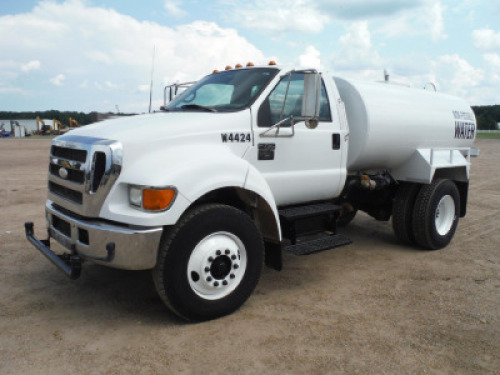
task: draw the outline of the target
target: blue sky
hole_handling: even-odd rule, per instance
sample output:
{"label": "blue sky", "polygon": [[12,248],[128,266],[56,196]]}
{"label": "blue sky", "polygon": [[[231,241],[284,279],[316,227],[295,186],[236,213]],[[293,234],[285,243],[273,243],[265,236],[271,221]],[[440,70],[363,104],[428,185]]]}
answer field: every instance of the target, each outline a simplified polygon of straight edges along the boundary
{"label": "blue sky", "polygon": [[135,0],[2,0],[0,8],[0,111],[48,110],[109,111],[142,112],[148,109],[152,54],[155,45],[156,51],[154,78],[154,107],[161,105],[163,85],[179,81],[195,80],[217,68],[252,61],[257,64],[265,64],[272,59],[285,66],[316,67],[344,77],[368,80],[382,80],[384,68],[391,74],[391,80],[418,87],[432,81],[440,91],[463,97],[473,105],[500,104],[500,0],[260,0],[248,1],[226,0],[152,0],[139,2]]}

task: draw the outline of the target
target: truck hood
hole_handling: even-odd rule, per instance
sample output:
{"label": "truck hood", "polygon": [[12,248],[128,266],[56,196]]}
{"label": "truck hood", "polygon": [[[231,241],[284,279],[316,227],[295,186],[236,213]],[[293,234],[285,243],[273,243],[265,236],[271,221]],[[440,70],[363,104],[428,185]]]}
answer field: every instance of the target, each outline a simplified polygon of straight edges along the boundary
{"label": "truck hood", "polygon": [[196,112],[166,112],[126,117],[104,121],[75,129],[57,139],[62,140],[66,137],[80,136],[120,141],[125,147],[129,144],[144,144],[163,143],[180,138],[187,137],[203,138],[210,135],[218,136],[216,141],[220,141],[220,133],[235,131],[250,131],[250,110],[236,112],[222,113]]}

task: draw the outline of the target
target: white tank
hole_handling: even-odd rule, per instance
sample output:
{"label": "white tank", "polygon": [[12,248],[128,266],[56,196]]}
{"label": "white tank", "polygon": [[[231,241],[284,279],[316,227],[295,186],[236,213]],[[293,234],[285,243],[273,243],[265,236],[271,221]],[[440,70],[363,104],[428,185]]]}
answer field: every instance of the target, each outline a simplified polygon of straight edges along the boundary
{"label": "white tank", "polygon": [[462,147],[473,147],[476,130],[476,122],[473,111],[467,103],[459,98],[430,91],[386,83],[374,83],[346,80],[342,78],[333,77],[345,106],[350,134],[347,167],[349,171],[376,169],[391,169],[396,168],[408,160],[418,148]]}

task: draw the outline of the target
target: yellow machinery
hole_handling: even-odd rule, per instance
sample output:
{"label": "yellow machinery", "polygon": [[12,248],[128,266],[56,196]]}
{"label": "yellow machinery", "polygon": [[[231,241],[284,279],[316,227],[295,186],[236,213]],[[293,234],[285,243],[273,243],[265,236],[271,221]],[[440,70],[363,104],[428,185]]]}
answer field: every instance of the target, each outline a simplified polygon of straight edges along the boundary
{"label": "yellow machinery", "polygon": [[64,125],[59,121],[55,119],[53,119],[53,129],[58,132],[59,132],[63,129]]}
{"label": "yellow machinery", "polygon": [[44,120],[40,119],[37,115],[36,119],[37,125],[37,134],[42,135],[49,135],[52,133],[53,129],[50,125],[46,125]]}
{"label": "yellow machinery", "polygon": [[78,121],[70,117],[69,120],[69,126],[70,128],[74,127],[78,127],[79,125]]}

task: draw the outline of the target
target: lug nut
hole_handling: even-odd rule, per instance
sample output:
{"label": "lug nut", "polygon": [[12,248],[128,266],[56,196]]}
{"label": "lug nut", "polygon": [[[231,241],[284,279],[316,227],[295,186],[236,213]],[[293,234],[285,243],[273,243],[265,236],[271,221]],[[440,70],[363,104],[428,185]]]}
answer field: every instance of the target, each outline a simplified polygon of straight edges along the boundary
{"label": "lug nut", "polygon": [[209,267],[205,267],[204,270],[207,274],[210,270],[210,268]]}
{"label": "lug nut", "polygon": [[231,258],[232,260],[236,260],[236,255],[232,255]]}
{"label": "lug nut", "polygon": [[206,278],[207,283],[208,282],[211,282],[213,280],[212,277],[211,278],[210,276]]}
{"label": "lug nut", "polygon": [[228,249],[225,250],[225,255],[229,255],[230,254],[230,250]]}
{"label": "lug nut", "polygon": [[221,255],[221,251],[219,250],[217,250],[216,253],[217,256],[220,256]]}
{"label": "lug nut", "polygon": [[225,286],[229,285],[228,284],[228,283],[225,279],[223,282],[224,287]]}
{"label": "lug nut", "polygon": [[234,269],[238,269],[239,267],[239,265],[238,264],[234,264],[233,267]]}
{"label": "lug nut", "polygon": [[219,285],[220,284],[216,281],[216,283],[215,281],[213,285],[215,286],[213,287],[218,287]]}
{"label": "lug nut", "polygon": [[230,274],[230,278],[233,279],[235,278],[235,275],[234,274]]}
{"label": "lug nut", "polygon": [[209,257],[208,260],[209,262],[213,262],[214,258],[213,257]]}

